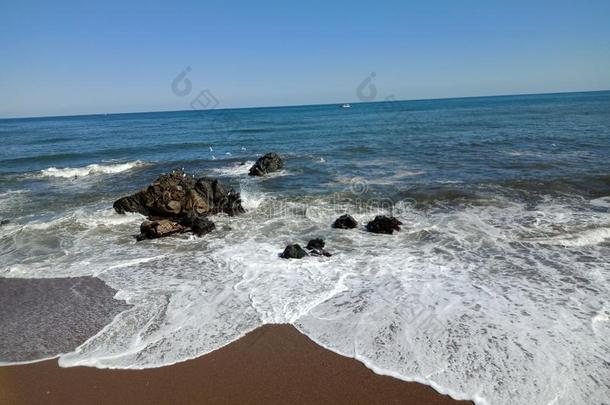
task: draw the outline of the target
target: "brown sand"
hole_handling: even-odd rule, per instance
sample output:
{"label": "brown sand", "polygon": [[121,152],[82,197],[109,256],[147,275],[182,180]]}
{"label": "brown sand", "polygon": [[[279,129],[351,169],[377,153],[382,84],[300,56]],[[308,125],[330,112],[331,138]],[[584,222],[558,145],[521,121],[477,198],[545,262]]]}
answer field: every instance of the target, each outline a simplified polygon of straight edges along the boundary
{"label": "brown sand", "polygon": [[358,361],[338,355],[320,347],[289,325],[266,325],[225,347],[202,357],[167,367],[142,370],[103,370],[84,367],[60,368],[55,360],[19,366],[0,367],[0,404],[207,404],[214,403],[301,404],[305,403],[350,404],[471,404],[453,400],[424,385],[404,382],[390,377],[375,374]]}

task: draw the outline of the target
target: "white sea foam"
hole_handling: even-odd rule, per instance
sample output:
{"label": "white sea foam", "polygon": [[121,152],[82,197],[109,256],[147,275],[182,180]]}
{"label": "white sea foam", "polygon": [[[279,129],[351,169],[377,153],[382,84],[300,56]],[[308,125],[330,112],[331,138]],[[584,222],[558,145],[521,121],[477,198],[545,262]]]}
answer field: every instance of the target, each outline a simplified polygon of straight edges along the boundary
{"label": "white sea foam", "polygon": [[381,175],[379,177],[369,176],[365,179],[356,178],[347,176],[339,176],[335,177],[334,182],[341,184],[348,184],[353,185],[355,181],[356,181],[362,184],[390,185],[412,177],[419,176],[425,174],[425,171],[409,170],[396,170],[391,176],[379,174]]}
{"label": "white sea foam", "polygon": [[610,196],[605,196],[607,197],[602,197],[591,200],[590,199],[590,204],[594,206],[599,207],[610,208]]}
{"label": "white sea foam", "polygon": [[610,320],[610,311],[605,305],[603,308],[598,311],[596,315],[592,318],[592,324],[594,324],[604,322],[609,322]]}
{"label": "white sea foam", "polygon": [[11,190],[4,192],[0,193],[0,204],[4,204],[10,200],[23,197],[30,191],[27,190]]}
{"label": "white sea foam", "polygon": [[84,209],[79,209],[65,216],[46,221],[33,221],[23,226],[24,229],[43,230],[58,228],[67,225],[81,225],[89,227],[106,227],[111,228],[118,225],[129,224],[136,222],[141,222],[144,217],[140,214],[134,213],[128,213],[124,215],[119,215],[112,209],[92,212]]}
{"label": "white sea foam", "polygon": [[11,190],[4,192],[0,193],[0,205],[5,211],[9,207],[13,205],[18,205],[22,204],[29,194],[29,190]]}
{"label": "white sea foam", "polygon": [[506,152],[508,155],[518,157],[529,157],[540,158],[544,156],[544,154],[540,152],[532,151],[526,151],[512,150],[514,151],[510,151]]}
{"label": "white sea foam", "polygon": [[158,256],[138,258],[136,259],[127,260],[121,263],[115,264],[108,267],[108,270],[118,269],[121,268],[130,267],[158,260],[164,257],[163,255],[158,255]]}
{"label": "white sea foam", "polygon": [[532,241],[545,244],[549,244],[563,246],[575,246],[573,247],[581,246],[596,245],[610,239],[610,227],[592,229],[572,234],[562,235],[550,237],[535,238],[529,239]]}
{"label": "white sea foam", "polygon": [[254,181],[264,181],[268,179],[279,177],[294,175],[295,173],[294,171],[286,170],[287,169],[283,169],[278,171],[265,174],[264,176],[253,176],[252,179]]}
{"label": "white sea foam", "polygon": [[[329,199],[291,200],[261,192],[261,183],[246,177],[239,187],[248,213],[236,217],[216,216],[217,231],[202,238],[174,238],[137,242],[133,238],[142,216],[120,216],[109,209],[101,211],[88,207],[52,221],[24,226],[8,240],[3,270],[12,269],[8,277],[44,277],[96,275],[118,291],[116,298],[127,300],[133,307],[117,316],[113,322],[74,351],[59,358],[62,366],[86,365],[107,368],[144,368],[166,365],[196,357],[227,344],[264,323],[291,323],[318,343],[338,353],[358,359],[376,372],[432,385],[440,391],[461,399],[472,398],[479,404],[548,404],[602,404],[609,396],[607,360],[610,349],[610,328],[607,321],[610,274],[606,247],[599,243],[570,245],[532,243],[532,239],[560,235],[582,235],[610,221],[610,213],[582,210],[582,201],[546,199],[534,209],[516,202],[498,201],[495,205],[420,211],[408,203],[397,205],[396,213],[404,223],[402,232],[392,235],[372,235],[361,229],[335,230],[328,225],[344,211],[352,212],[362,225],[378,212],[349,206],[336,207]],[[284,260],[277,256],[288,242],[305,244],[312,237],[323,237],[333,257]],[[278,212],[271,208],[278,202],[289,209]]]}
{"label": "white sea foam", "polygon": [[103,164],[93,164],[83,167],[69,168],[61,168],[51,167],[43,170],[39,173],[45,177],[71,178],[75,178],[92,175],[101,174],[114,174],[130,170],[134,168],[145,166],[146,162],[136,161],[123,163]]}
{"label": "white sea foam", "polygon": [[266,194],[262,192],[251,184],[242,184],[240,187],[240,193],[242,201],[242,206],[247,210],[256,210],[263,202],[267,198]]}
{"label": "white sea foam", "polygon": [[210,169],[214,173],[223,176],[229,176],[234,177],[247,175],[250,169],[254,163],[253,161],[248,161],[239,163],[237,162],[225,167],[216,168]]}

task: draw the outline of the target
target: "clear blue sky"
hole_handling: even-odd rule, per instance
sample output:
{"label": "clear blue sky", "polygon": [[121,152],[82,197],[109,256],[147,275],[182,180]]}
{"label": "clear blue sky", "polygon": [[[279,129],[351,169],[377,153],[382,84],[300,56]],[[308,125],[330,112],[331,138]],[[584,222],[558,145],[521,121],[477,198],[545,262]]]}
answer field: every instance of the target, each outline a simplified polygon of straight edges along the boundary
{"label": "clear blue sky", "polygon": [[[328,103],[357,101],[356,86],[373,71],[379,100],[390,95],[403,99],[610,89],[610,0],[498,1],[350,1],[279,1],[275,2],[231,1],[154,2],[150,1],[0,1],[0,117],[189,109],[190,100],[201,90],[209,89],[224,107]],[[171,81],[187,66],[191,67],[192,94],[181,97],[171,91]]]}

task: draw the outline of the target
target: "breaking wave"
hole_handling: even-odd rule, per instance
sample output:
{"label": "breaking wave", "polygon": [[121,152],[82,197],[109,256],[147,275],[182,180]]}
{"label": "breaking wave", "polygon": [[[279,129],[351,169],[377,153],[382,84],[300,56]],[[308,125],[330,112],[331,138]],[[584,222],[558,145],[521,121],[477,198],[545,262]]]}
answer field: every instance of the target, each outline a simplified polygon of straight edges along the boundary
{"label": "breaking wave", "polygon": [[221,176],[225,176],[229,177],[236,176],[242,176],[247,175],[250,169],[254,163],[254,161],[247,161],[243,162],[235,162],[228,166],[218,168],[214,168],[210,170],[211,172]]}
{"label": "breaking wave", "polygon": [[41,170],[40,175],[45,177],[68,178],[75,178],[100,174],[114,174],[130,170],[136,168],[146,166],[146,163],[140,160],[131,162],[110,164],[93,164],[83,167],[69,168],[71,167],[63,168],[52,167]]}

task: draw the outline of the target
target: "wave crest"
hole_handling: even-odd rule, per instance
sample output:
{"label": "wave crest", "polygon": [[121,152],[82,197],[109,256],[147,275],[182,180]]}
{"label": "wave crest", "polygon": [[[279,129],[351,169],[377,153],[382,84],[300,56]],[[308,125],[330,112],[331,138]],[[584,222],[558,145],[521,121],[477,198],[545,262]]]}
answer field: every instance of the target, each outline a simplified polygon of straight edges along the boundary
{"label": "wave crest", "polygon": [[101,174],[114,174],[130,170],[134,168],[146,166],[145,162],[138,160],[136,161],[104,165],[100,164],[93,164],[83,167],[69,168],[71,167],[63,168],[52,167],[41,170],[40,175],[46,177],[69,178],[75,178],[92,175]]}

